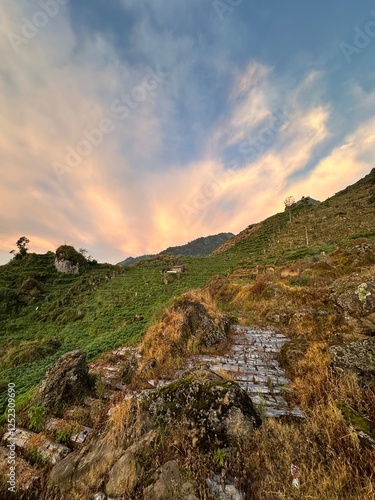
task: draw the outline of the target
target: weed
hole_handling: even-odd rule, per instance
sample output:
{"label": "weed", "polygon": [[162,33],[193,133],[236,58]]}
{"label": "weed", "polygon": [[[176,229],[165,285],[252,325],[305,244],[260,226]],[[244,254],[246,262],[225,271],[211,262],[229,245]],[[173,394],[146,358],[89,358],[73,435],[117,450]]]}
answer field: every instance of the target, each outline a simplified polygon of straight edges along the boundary
{"label": "weed", "polygon": [[288,383],[287,385],[286,383],[282,385],[280,389],[280,393],[283,397],[287,395],[289,392],[290,394],[290,389],[288,385]]}
{"label": "weed", "polygon": [[260,416],[262,420],[262,422],[265,418],[266,417],[267,403],[264,397],[261,393],[258,393],[258,396],[259,402],[256,406]]}
{"label": "weed", "polygon": [[80,426],[78,425],[70,425],[72,426],[65,427],[57,430],[56,435],[56,442],[63,445],[70,447],[72,446],[72,439],[71,441],[72,435],[80,431]]}
{"label": "weed", "polygon": [[268,376],[266,381],[267,387],[271,394],[273,393],[274,387],[271,377]]}
{"label": "weed", "polygon": [[224,467],[226,458],[226,452],[220,448],[218,448],[215,453],[214,455],[214,459],[215,461],[220,467]]}
{"label": "weed", "polygon": [[28,451],[27,456],[29,462],[33,465],[39,466],[41,467],[45,467],[49,462],[48,458],[44,457],[38,450],[37,448],[33,447]]}
{"label": "weed", "polygon": [[95,380],[95,395],[101,402],[102,400],[105,392],[106,384],[105,382],[100,375],[97,375],[96,379]]}
{"label": "weed", "polygon": [[43,430],[44,426],[46,410],[43,406],[32,406],[29,411],[28,413],[29,421],[29,426],[30,430],[37,432],[41,432]]}

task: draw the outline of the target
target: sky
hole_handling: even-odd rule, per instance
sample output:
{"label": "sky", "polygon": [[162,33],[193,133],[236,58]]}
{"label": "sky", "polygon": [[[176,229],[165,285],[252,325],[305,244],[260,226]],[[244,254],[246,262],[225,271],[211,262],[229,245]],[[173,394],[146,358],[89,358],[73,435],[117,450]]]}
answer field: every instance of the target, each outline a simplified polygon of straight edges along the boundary
{"label": "sky", "polygon": [[131,255],[157,253],[167,247],[184,244],[196,238],[222,232],[238,233],[248,226],[284,209],[283,201],[291,195],[298,199],[306,195],[322,201],[367,174],[375,164],[375,5],[373,1],[333,0],[172,0],[4,0],[0,16],[0,141],[1,171],[0,194],[0,263],[7,263],[20,235],[30,238],[29,250],[40,254],[64,244],[86,249],[97,261],[115,263]]}

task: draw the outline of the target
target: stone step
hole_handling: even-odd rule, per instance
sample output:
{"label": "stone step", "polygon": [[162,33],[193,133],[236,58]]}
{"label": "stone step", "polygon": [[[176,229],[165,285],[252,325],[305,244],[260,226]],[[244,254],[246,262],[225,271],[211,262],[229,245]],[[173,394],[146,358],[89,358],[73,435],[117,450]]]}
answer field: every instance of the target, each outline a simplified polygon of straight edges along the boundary
{"label": "stone step", "polygon": [[284,388],[290,381],[285,375],[277,360],[277,356],[283,344],[288,341],[288,338],[272,329],[265,329],[235,326],[234,330],[236,334],[231,351],[226,355],[216,356],[202,355],[191,358],[191,366],[201,363],[208,364],[212,370],[217,372],[225,371],[236,380],[252,399],[256,405],[259,405],[266,416],[277,417],[284,415],[303,417],[303,412],[297,408],[291,408],[281,395]]}
{"label": "stone step", "polygon": [[[42,457],[46,459],[53,465],[60,461],[72,451],[69,448],[60,444],[52,442],[46,439],[39,445],[35,447]],[[17,428],[13,431],[6,432],[3,437],[3,442],[5,446],[14,444],[19,450],[26,450],[31,438],[37,435],[37,434],[21,428]]]}

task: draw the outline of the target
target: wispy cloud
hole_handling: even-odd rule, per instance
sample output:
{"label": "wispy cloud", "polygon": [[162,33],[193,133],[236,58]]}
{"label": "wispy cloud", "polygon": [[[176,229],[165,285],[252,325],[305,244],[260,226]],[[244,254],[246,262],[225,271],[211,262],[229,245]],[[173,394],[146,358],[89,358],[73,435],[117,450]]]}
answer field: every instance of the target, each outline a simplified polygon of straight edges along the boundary
{"label": "wispy cloud", "polygon": [[[0,257],[5,262],[19,235],[29,236],[33,252],[50,250],[64,242],[87,248],[96,259],[117,262],[127,255],[157,252],[170,245],[184,243],[196,237],[223,231],[238,232],[249,224],[283,209],[285,195],[326,197],[367,172],[373,164],[374,121],[362,117],[374,107],[373,95],[358,84],[350,87],[351,103],[366,102],[347,132],[339,136],[336,127],[338,120],[331,100],[326,92],[326,72],[308,67],[298,79],[257,58],[250,56],[243,66],[231,60],[231,52],[223,49],[215,52],[210,36],[221,42],[222,31],[236,31],[226,20],[218,29],[214,19],[208,37],[193,35],[194,18],[189,16],[190,8],[184,3],[187,28],[180,17],[181,31],[161,28],[178,11],[153,7],[146,11],[139,2],[123,1],[125,11],[133,14],[134,24],[129,32],[130,46],[126,55],[111,36],[89,29],[78,34],[72,27],[71,6],[66,4],[16,55],[6,35],[0,39],[1,74],[0,85],[0,154],[3,167],[0,188],[3,209],[0,215]],[[59,177],[53,167],[54,162],[66,165],[68,151],[75,150],[104,120],[110,120],[114,127],[77,164]],[[20,31],[23,17],[32,18],[35,8],[26,1],[8,3],[2,17],[4,33]],[[150,69],[168,74],[156,87],[148,88],[144,100],[140,93]],[[247,154],[245,145],[256,145],[256,154]],[[194,1],[194,9],[202,4]]]}

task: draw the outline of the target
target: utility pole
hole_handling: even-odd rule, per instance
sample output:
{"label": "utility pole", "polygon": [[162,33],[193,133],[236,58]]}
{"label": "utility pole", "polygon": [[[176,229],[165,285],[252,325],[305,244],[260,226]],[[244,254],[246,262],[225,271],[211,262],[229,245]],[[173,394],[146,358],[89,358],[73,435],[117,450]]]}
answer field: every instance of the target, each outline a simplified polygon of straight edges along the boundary
{"label": "utility pole", "polygon": [[308,230],[306,225],[305,227],[306,239],[306,243],[307,247],[309,247],[309,243]]}

